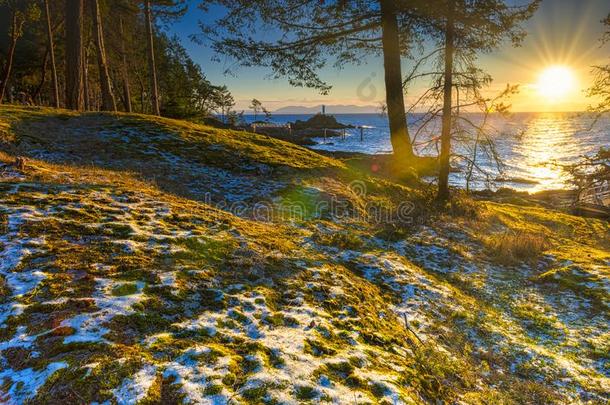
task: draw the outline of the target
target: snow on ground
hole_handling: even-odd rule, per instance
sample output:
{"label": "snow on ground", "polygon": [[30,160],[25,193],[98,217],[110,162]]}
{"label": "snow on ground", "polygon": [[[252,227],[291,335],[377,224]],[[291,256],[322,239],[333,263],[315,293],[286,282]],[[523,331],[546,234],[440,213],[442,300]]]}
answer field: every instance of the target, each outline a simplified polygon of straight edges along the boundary
{"label": "snow on ground", "polygon": [[96,279],[96,290],[92,296],[98,311],[90,313],[77,315],[74,317],[63,321],[59,326],[73,328],[75,332],[63,340],[65,344],[76,342],[100,342],[105,341],[102,337],[110,331],[102,326],[118,315],[129,315],[134,313],[133,305],[139,302],[143,299],[142,289],[146,285],[142,282],[138,282],[134,283],[134,291],[122,296],[116,296],[112,293],[114,289],[130,284],[107,279]]}
{"label": "snow on ground", "polygon": [[[278,308],[268,294],[243,283],[226,284],[221,278],[212,283],[223,288],[207,289],[210,309],[201,310],[196,303],[204,298],[195,291],[184,304],[184,313],[162,332],[135,338],[152,354],[176,344],[180,349],[168,359],[146,360],[110,391],[113,398],[121,403],[135,403],[145,397],[160,375],[193,403],[229,403],[232,397],[277,399],[291,404],[305,398],[341,403],[372,397],[400,404],[407,398],[393,371],[403,367],[399,359],[362,340],[358,328],[339,325],[361,322],[356,309],[346,304],[332,311],[313,304],[344,300],[354,287],[339,283],[333,268],[326,265],[312,266],[297,261],[303,275],[282,287],[283,295],[290,297]],[[575,400],[591,384],[601,390],[608,388],[607,367],[586,357],[568,356],[569,350],[608,337],[606,318],[602,315],[588,317],[578,311],[586,309],[586,302],[567,292],[548,296],[534,283],[524,283],[530,270],[523,267],[511,268],[512,276],[506,277],[508,269],[479,260],[480,247],[462,236],[444,235],[426,228],[406,240],[392,245],[372,238],[363,250],[341,250],[319,246],[310,241],[303,246],[354,269],[354,276],[388,294],[387,308],[423,342],[435,342],[450,330],[462,332],[478,350],[503,352],[511,362],[507,370],[495,365],[495,372],[507,373],[534,366],[536,378],[553,376],[556,389]],[[194,230],[174,225],[172,208],[138,193],[124,194],[62,188],[55,193],[56,203],[48,204],[40,188],[17,191],[33,205],[16,207],[7,196],[2,206],[7,232],[1,236],[1,275],[11,293],[3,322],[16,317],[31,305],[26,299],[56,276],[36,267],[32,258],[59,242],[46,235],[23,237],[22,228],[49,219],[69,226],[79,217],[79,225],[108,240],[117,254],[127,257],[153,256],[180,257],[190,252],[187,242],[204,247],[209,239]],[[171,267],[152,270],[146,278],[121,279],[114,265],[95,263],[95,276],[89,282],[90,293],[81,299],[58,296],[42,300],[43,305],[66,305],[83,299],[91,309],[69,314],[51,329],[30,333],[31,326],[20,324],[0,346],[0,350],[23,349],[39,355],[38,342],[59,330],[69,331],[62,338],[63,344],[114,344],[113,318],[139,315],[156,293],[166,291],[177,300],[190,282],[183,277],[194,277],[205,269],[178,266],[172,261]],[[30,368],[15,370],[5,366],[1,377],[12,377],[8,393],[15,398],[32,397],[50,375],[70,366],[70,362],[52,362],[36,373]],[[472,300],[464,297],[464,291],[489,304],[493,310],[479,308],[485,315],[478,324],[470,322]],[[537,319],[524,319],[526,310],[546,314],[545,332],[532,329]],[[202,340],[181,344],[182,336],[200,336]],[[462,293],[456,281],[471,280]],[[546,336],[550,330],[561,330],[561,337]],[[390,315],[379,309],[379,320]],[[461,244],[461,250],[451,246],[457,239]],[[557,342],[570,342],[565,350]],[[483,329],[494,334],[491,342]],[[18,383],[27,376],[31,384]],[[496,316],[493,323],[485,317]],[[379,359],[385,359],[381,371]],[[65,233],[64,240],[74,237]]]}
{"label": "snow on ground", "polygon": [[32,398],[39,388],[46,382],[49,377],[59,370],[68,367],[67,363],[60,362],[50,363],[44,370],[34,370],[30,368],[16,371],[11,369],[0,370],[0,381],[8,379],[11,383],[10,387],[6,393],[0,392],[0,401],[4,401],[17,404],[23,403]]}
{"label": "snow on ground", "polygon": [[[494,349],[511,353],[518,360],[512,365],[512,369],[526,366],[523,360],[530,364],[546,364],[541,366],[537,378],[545,378],[545,374],[563,377],[548,381],[567,393],[576,401],[582,393],[587,398],[586,387],[593,386],[602,392],[610,392],[610,369],[605,366],[600,368],[589,355],[587,342],[592,332],[598,336],[610,336],[608,313],[591,312],[588,299],[565,290],[555,291],[551,294],[543,287],[530,281],[537,271],[526,265],[505,267],[480,258],[481,247],[460,233],[446,232],[449,238],[437,235],[431,229],[425,229],[420,233],[416,234],[406,241],[395,244],[393,248],[400,254],[416,262],[425,270],[442,275],[450,273],[459,273],[447,279],[460,284],[465,283],[477,299],[490,304],[496,311],[495,316],[500,317],[488,326],[495,332],[493,340]],[[436,300],[437,304],[447,305],[452,299]],[[461,254],[450,248],[451,244],[460,246]],[[476,332],[470,331],[471,336]]]}
{"label": "snow on ground", "polygon": [[[303,391],[300,395],[309,395],[313,398],[322,398],[333,403],[342,403],[346,398],[363,397],[364,393],[331,380],[322,371],[327,363],[343,365],[350,358],[367,358],[368,348],[351,340],[344,351],[331,356],[325,355],[309,347],[309,342],[318,340],[321,334],[327,333],[335,328],[327,321],[331,316],[306,304],[301,294],[297,293],[294,304],[279,312],[270,311],[265,302],[264,295],[254,292],[238,293],[224,295],[225,300],[231,301],[234,305],[223,313],[206,314],[198,318],[175,325],[181,330],[204,333],[215,337],[219,334],[231,341],[246,341],[241,345],[247,346],[251,343],[263,349],[262,353],[245,355],[240,359],[242,366],[251,371],[240,390],[245,395],[258,395],[284,399],[289,403],[297,403],[292,399],[295,391]],[[182,384],[182,390],[193,403],[223,403],[231,398],[224,390],[207,399],[201,395],[207,388],[221,386],[223,379],[228,375],[231,361],[235,361],[234,355],[209,347],[202,346],[186,349],[178,359],[164,366],[166,376],[177,376],[175,382]],[[359,369],[359,376],[366,381],[369,375],[368,369]],[[239,291],[240,285],[225,288]],[[328,271],[324,269],[311,269],[312,272]],[[401,400],[397,399],[394,403],[401,404]]]}
{"label": "snow on ground", "polygon": [[0,180],[23,180],[25,179],[25,175],[20,172],[13,167],[13,166],[5,164],[0,164]]}
{"label": "snow on ground", "polygon": [[[143,166],[148,168],[144,169],[145,177],[161,184],[173,183],[180,184],[182,192],[201,201],[209,202],[235,212],[240,210],[235,204],[268,201],[279,191],[287,187],[287,182],[259,176],[271,172],[270,166],[259,163],[243,163],[239,160],[219,162],[220,167],[201,162],[192,157],[202,152],[182,140],[175,134],[157,130],[121,127],[115,129],[69,128],[70,132],[80,141],[100,142],[99,149],[104,150],[114,148],[126,148],[134,157],[122,158],[100,154],[93,155],[85,163],[122,168],[139,169]],[[29,156],[57,163],[71,162],[84,158],[67,152],[46,149],[33,151]],[[135,157],[150,157],[149,159],[135,159]],[[134,165],[137,160],[140,167]],[[227,165],[230,169],[221,167]]]}
{"label": "snow on ground", "polygon": [[39,221],[49,213],[29,207],[2,207],[0,214],[6,217],[6,229],[4,235],[0,236],[0,273],[1,280],[10,293],[11,300],[0,303],[0,327],[3,327],[8,317],[20,315],[27,305],[19,302],[19,298],[34,290],[45,277],[44,273],[35,268],[18,269],[23,260],[27,257],[37,253],[44,245],[44,238],[30,238],[19,232],[19,226],[27,221]]}
{"label": "snow on ground", "polygon": [[140,370],[131,378],[126,378],[119,387],[113,390],[113,393],[118,403],[126,405],[134,405],[144,398],[148,392],[156,377],[157,371],[157,367],[149,364],[145,366]]}

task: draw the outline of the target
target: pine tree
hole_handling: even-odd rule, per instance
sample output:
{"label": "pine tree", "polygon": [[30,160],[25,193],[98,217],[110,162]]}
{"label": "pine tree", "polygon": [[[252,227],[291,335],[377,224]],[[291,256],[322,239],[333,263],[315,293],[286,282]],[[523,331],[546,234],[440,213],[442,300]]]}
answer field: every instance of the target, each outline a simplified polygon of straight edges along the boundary
{"label": "pine tree", "polygon": [[449,197],[449,186],[448,182],[450,167],[451,141],[453,97],[453,63],[455,48],[455,16],[456,0],[447,0],[445,20],[444,37],[444,41],[443,104],[441,142],[441,148],[439,162],[438,199],[445,200]]}
{"label": "pine tree", "polygon": [[148,57],[151,98],[152,107],[154,115],[160,115],[160,99],[158,87],[157,72],[155,57],[154,40],[155,17],[153,15],[153,6],[157,6],[159,14],[166,19],[171,18],[175,18],[182,15],[186,12],[185,0],[144,0],[144,14],[146,30]]}
{"label": "pine tree", "polygon": [[29,21],[39,19],[40,11],[35,3],[29,0],[0,0],[0,6],[4,6],[10,14],[10,43],[5,63],[0,78],[0,103],[2,103],[13,67],[13,63],[17,42],[23,34],[24,25]]}
{"label": "pine tree", "polygon": [[[401,57],[407,54],[410,46],[415,40],[414,28],[417,24],[417,10],[428,7],[426,1],[412,1],[378,0],[350,2],[346,1],[258,0],[210,0],[201,2],[203,10],[213,3],[219,4],[229,10],[224,16],[203,26],[204,37],[214,40],[212,45],[216,52],[233,58],[246,66],[258,65],[270,67],[276,77],[286,77],[292,85],[315,88],[325,95],[331,87],[321,79],[317,73],[331,58],[335,57],[335,66],[341,67],[347,64],[357,64],[370,55],[383,55],[387,106],[392,143],[395,155],[402,161],[412,159],[414,154],[407,128],[401,70]],[[271,29],[279,32],[278,41],[257,40],[257,35]]]}
{"label": "pine tree", "polygon": [[160,111],[157,76],[154,46],[154,34],[152,18],[151,4],[150,0],[145,0],[144,11],[145,15],[146,33],[148,56],[149,72],[150,78],[151,100],[152,107],[154,115],[160,115]]}
{"label": "pine tree", "polygon": [[254,116],[254,121],[258,120],[257,119],[258,114],[263,108],[262,104],[259,100],[255,99],[252,99],[251,103],[249,107],[249,108],[253,110]]}
{"label": "pine tree", "polygon": [[148,62],[147,57],[146,47],[142,47],[141,38],[144,34],[142,19],[138,18],[140,13],[141,0],[107,0],[108,11],[105,17],[107,24],[119,28],[115,30],[108,30],[107,35],[109,64],[116,67],[114,74],[117,85],[114,87],[122,89],[117,94],[125,112],[131,112],[135,109],[132,99],[131,79],[134,74],[134,70],[140,70],[142,60],[146,67]]}
{"label": "pine tree", "polygon": [[104,37],[102,21],[102,17],[100,11],[99,0],[90,0],[90,5],[92,16],[94,35],[94,42],[95,42],[100,80],[100,85],[102,97],[102,110],[109,111],[116,111],[116,104],[112,88],[110,76],[107,62],[106,51],[104,43]]}
{"label": "pine tree", "polygon": [[[46,15],[41,24],[32,24],[29,16],[25,20],[13,50],[14,59],[11,63],[11,69],[6,69],[7,57],[2,57],[0,77],[10,71],[10,80],[3,80],[8,95],[18,94],[23,102],[57,106],[65,103],[59,93],[64,94],[66,107],[82,110],[114,110],[113,96],[119,96],[121,110],[151,113],[150,102],[148,52],[146,45],[146,25],[142,16],[144,4],[142,0],[97,0],[58,2],[43,0],[0,0],[0,10],[2,55],[8,57],[12,42],[11,33],[12,7],[19,11],[28,9],[27,5],[39,5]],[[176,118],[199,120],[219,110],[219,94],[230,95],[226,89],[214,85],[207,80],[200,66],[194,62],[176,38],[170,38],[160,30],[153,30],[154,50],[158,93],[164,95],[159,107],[162,114]],[[150,0],[152,24],[172,22],[184,13],[184,2],[180,0]],[[136,91],[142,95],[143,103],[134,104]],[[65,29],[67,35],[57,35],[57,29]],[[111,89],[122,89],[117,93]]]}
{"label": "pine tree", "polygon": [[[598,98],[599,102],[595,105],[590,107],[590,110],[600,113],[609,112],[610,110],[610,64],[604,65],[597,65],[593,67],[594,80],[593,84],[588,91],[588,96],[591,97]],[[605,31],[601,39],[602,44],[607,44],[610,40],[610,14],[602,21],[605,27]]]}
{"label": "pine tree", "polygon": [[44,4],[46,21],[47,38],[48,44],[47,44],[50,57],[51,68],[52,90],[52,95],[53,105],[56,109],[60,107],[60,103],[58,81],[56,64],[55,57],[55,51],[51,19],[49,4],[49,0],[44,0]]}
{"label": "pine tree", "polygon": [[121,60],[121,71],[123,91],[123,96],[125,111],[128,112],[132,112],[131,95],[130,88],[129,71],[127,59],[127,53],[125,36],[126,34],[124,27],[124,17],[120,14],[119,19],[120,50]]}
{"label": "pine tree", "polygon": [[66,50],[65,71],[66,93],[66,108],[77,110],[82,110],[84,106],[84,102],[83,93],[84,89],[83,82],[83,36],[82,32],[84,7],[83,0],[65,0]]}
{"label": "pine tree", "polygon": [[[490,82],[491,78],[483,73],[475,64],[478,53],[489,52],[497,48],[504,39],[510,39],[514,45],[519,45],[526,34],[519,25],[531,17],[540,4],[540,0],[533,0],[521,5],[510,4],[503,0],[438,0],[428,11],[425,21],[436,21],[428,30],[441,46],[440,56],[442,60],[443,71],[438,73],[439,81],[442,85],[436,86],[443,100],[442,115],[441,148],[439,159],[438,199],[443,201],[449,198],[449,177],[452,149],[451,145],[456,122],[455,114],[460,108],[460,102],[454,103],[454,88],[462,89],[473,94],[475,99],[481,99],[479,89]],[[456,58],[461,64],[456,71]],[[473,103],[485,101],[479,100]]]}

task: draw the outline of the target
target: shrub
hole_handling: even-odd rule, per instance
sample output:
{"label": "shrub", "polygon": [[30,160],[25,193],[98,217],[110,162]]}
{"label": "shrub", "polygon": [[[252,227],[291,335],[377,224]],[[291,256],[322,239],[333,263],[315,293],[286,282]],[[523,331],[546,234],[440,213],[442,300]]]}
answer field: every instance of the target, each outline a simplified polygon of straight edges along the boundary
{"label": "shrub", "polygon": [[499,263],[506,264],[513,264],[518,262],[531,260],[539,257],[541,253],[549,248],[550,244],[544,235],[528,233],[521,231],[519,232],[508,232],[501,234],[497,234],[490,237],[485,240],[485,245],[490,256]]}
{"label": "shrub", "polygon": [[354,233],[347,231],[342,232],[338,232],[326,233],[318,231],[313,236],[314,241],[319,244],[323,245],[336,247],[340,249],[358,250],[363,247],[364,243],[360,237]]}
{"label": "shrub", "polygon": [[477,378],[474,367],[464,359],[454,356],[433,346],[421,346],[414,349],[411,367],[406,367],[400,378],[401,383],[416,390],[428,403],[456,403],[460,392],[470,390],[476,386]]}

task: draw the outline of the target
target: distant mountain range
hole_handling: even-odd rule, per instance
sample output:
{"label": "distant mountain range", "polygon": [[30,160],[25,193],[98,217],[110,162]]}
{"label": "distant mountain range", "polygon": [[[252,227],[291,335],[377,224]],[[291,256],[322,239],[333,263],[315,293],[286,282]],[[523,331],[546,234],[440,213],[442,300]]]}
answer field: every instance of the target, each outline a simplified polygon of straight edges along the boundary
{"label": "distant mountain range", "polygon": [[[375,113],[379,112],[379,107],[372,105],[365,106],[347,105],[326,105],[326,113],[331,114],[346,114],[369,113]],[[298,106],[291,106],[283,107],[273,111],[273,114],[279,115],[284,114],[314,114],[322,112],[322,105],[312,107]]]}

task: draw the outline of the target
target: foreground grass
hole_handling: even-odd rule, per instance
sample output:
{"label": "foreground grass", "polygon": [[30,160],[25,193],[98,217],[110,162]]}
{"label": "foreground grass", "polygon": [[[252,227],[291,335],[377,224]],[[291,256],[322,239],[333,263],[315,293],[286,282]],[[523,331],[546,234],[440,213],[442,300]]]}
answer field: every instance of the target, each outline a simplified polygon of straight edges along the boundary
{"label": "foreground grass", "polygon": [[[427,190],[410,188],[356,172],[339,161],[262,136],[137,115],[80,114],[3,106],[0,111],[1,160],[8,163],[16,156],[29,157],[25,172],[5,167],[0,183],[0,401],[12,403],[103,403],[284,403],[288,402],[381,403],[461,402],[466,403],[604,403],[610,390],[608,310],[609,224],[532,206],[458,200],[444,215],[430,209]],[[404,215],[393,217],[377,213],[395,213],[401,208]]]}

